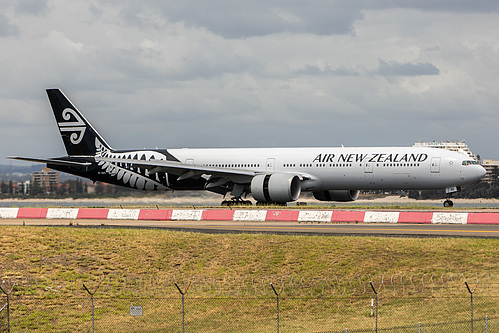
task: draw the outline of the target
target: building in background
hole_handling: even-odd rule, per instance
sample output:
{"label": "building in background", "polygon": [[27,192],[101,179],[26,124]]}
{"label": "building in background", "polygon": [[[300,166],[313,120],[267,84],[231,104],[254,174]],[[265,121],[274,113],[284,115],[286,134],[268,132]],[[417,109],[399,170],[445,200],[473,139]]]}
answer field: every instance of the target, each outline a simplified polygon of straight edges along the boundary
{"label": "building in background", "polygon": [[482,165],[485,169],[487,173],[486,174],[482,180],[486,182],[491,183],[496,182],[499,178],[499,161],[497,161],[490,159],[484,159]]}
{"label": "building in background", "polygon": [[464,139],[458,142],[454,142],[445,140],[445,141],[420,142],[414,143],[413,147],[427,147],[445,149],[452,151],[458,152],[469,156],[475,160],[475,161],[479,161],[476,155],[472,153]]}
{"label": "building in background", "polygon": [[29,194],[31,183],[32,182],[28,180],[26,181],[17,183],[17,186],[16,193],[20,194],[24,194],[25,195]]}
{"label": "building in background", "polygon": [[42,171],[32,172],[32,184],[36,184],[46,192],[53,192],[58,188],[59,184],[59,172],[53,171],[49,168],[43,168]]}

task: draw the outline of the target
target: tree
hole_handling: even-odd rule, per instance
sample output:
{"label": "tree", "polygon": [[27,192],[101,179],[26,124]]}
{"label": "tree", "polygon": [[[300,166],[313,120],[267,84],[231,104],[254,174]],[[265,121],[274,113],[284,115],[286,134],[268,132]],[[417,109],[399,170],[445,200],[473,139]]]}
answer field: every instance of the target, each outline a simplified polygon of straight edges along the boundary
{"label": "tree", "polygon": [[0,192],[2,193],[6,193],[4,194],[8,193],[9,189],[9,187],[8,183],[4,182],[3,181],[0,187]]}
{"label": "tree", "polygon": [[58,196],[59,195],[64,196],[67,192],[67,187],[66,183],[61,183],[56,192]]}
{"label": "tree", "polygon": [[41,195],[45,193],[44,189],[40,186],[39,182],[36,182],[35,180],[30,188],[30,195],[34,196]]}
{"label": "tree", "polygon": [[408,194],[408,198],[415,199],[417,200],[420,199],[421,195],[421,191],[415,190],[410,190]]}

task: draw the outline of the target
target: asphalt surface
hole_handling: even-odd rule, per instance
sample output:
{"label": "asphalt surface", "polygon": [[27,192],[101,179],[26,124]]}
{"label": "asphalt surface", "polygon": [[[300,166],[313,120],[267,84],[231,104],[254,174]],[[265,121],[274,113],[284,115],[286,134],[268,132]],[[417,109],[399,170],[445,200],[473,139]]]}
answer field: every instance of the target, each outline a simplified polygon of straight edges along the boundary
{"label": "asphalt surface", "polygon": [[362,223],[355,224],[335,223],[264,222],[207,221],[147,221],[125,220],[56,220],[34,219],[0,219],[0,225],[22,225],[92,227],[157,228],[182,231],[213,233],[263,233],[297,235],[355,236],[416,237],[459,237],[482,238],[499,238],[499,225],[475,224],[412,224]]}

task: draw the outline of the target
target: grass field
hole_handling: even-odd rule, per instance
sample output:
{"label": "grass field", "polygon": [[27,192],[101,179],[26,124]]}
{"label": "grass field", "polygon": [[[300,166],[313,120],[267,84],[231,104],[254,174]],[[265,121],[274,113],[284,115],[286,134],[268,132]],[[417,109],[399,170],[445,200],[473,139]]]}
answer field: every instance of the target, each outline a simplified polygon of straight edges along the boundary
{"label": "grass field", "polygon": [[[13,226],[1,226],[0,231],[0,278],[5,287],[11,281],[33,278],[38,281],[38,287],[20,282],[13,295],[18,307],[13,316],[23,314],[23,323],[18,330],[48,329],[57,331],[74,324],[73,317],[83,321],[82,331],[88,329],[88,296],[84,307],[80,304],[75,311],[69,304],[76,298],[46,292],[44,281],[87,281],[88,285],[96,286],[96,281],[109,277],[132,277],[137,278],[194,276],[216,278],[241,277],[298,276],[308,281],[317,277],[382,275],[448,275],[479,276],[484,273],[489,273],[489,285],[495,286],[491,296],[483,299],[477,292],[477,311],[493,317],[498,315],[499,261],[499,239],[438,238],[422,239],[409,238],[346,237],[202,234],[156,230]],[[282,324],[290,331],[327,331],[333,319],[337,324],[371,328],[373,323],[366,305],[373,294],[369,294],[351,298],[344,295],[338,298],[298,298],[287,295],[282,298]],[[191,297],[188,303],[190,314],[197,313],[196,321],[191,317],[189,322],[193,331],[220,331],[220,320],[235,326],[227,326],[227,331],[270,331],[274,330],[275,306],[271,293],[264,297],[247,298],[244,302],[253,304],[242,306],[229,297],[222,300]],[[397,318],[407,318],[414,321],[415,309],[423,310],[428,321],[435,323],[452,318],[456,321],[469,319],[468,295],[464,293],[455,296],[433,294],[409,295],[393,293],[388,297],[380,294],[380,317],[394,326],[398,323]],[[123,324],[133,320],[124,314],[135,299],[141,298],[121,295],[99,300],[108,307],[98,311],[107,318],[100,326],[109,326],[108,330],[123,331]],[[150,299],[142,301],[151,306],[178,329],[179,297],[172,304]],[[41,298],[45,300],[45,308],[54,301],[59,312],[46,319],[52,313],[34,303]],[[163,329],[164,320],[150,327],[142,325],[128,331],[155,331]],[[263,318],[270,319],[262,326],[254,326]],[[202,329],[195,325],[204,325]]]}
{"label": "grass field", "polygon": [[0,252],[2,259],[0,274],[3,278],[18,276],[74,277],[99,276],[111,274],[140,276],[181,274],[194,276],[295,275],[310,277],[332,275],[358,275],[388,273],[430,273],[499,272],[499,239],[435,238],[426,239],[406,238],[350,237],[292,236],[256,235],[248,234],[228,235],[189,233],[157,230],[14,226],[2,226],[0,236]]}

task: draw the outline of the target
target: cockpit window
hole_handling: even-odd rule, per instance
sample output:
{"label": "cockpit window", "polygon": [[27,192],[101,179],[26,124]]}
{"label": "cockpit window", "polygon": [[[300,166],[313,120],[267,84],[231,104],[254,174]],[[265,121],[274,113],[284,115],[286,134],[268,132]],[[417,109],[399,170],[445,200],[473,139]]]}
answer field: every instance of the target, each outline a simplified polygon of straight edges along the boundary
{"label": "cockpit window", "polygon": [[477,165],[478,163],[477,161],[473,160],[464,160],[466,161],[462,161],[462,165],[464,166],[469,165]]}

